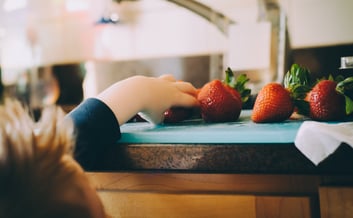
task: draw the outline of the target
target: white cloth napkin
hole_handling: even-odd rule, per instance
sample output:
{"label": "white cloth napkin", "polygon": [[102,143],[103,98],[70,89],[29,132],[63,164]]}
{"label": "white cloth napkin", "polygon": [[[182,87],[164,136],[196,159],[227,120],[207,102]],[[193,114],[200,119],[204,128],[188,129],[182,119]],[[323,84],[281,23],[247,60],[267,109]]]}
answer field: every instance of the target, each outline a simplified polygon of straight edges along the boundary
{"label": "white cloth napkin", "polygon": [[297,148],[309,159],[316,165],[317,165],[335,151],[340,145],[343,142],[349,145],[353,148],[353,122],[336,123],[326,123],[314,121],[304,121],[300,127],[298,131],[294,142]]}

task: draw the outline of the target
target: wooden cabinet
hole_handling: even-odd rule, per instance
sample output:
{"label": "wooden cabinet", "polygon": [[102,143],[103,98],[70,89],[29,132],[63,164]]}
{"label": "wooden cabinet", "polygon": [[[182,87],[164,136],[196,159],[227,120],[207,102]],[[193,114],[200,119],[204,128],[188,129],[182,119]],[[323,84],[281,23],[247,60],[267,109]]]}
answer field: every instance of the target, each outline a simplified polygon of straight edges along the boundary
{"label": "wooden cabinet", "polygon": [[321,217],[324,218],[349,218],[353,217],[353,187],[334,187],[326,186],[328,187],[323,186],[325,187],[320,187],[319,191],[320,201]]}
{"label": "wooden cabinet", "polygon": [[244,196],[220,194],[188,194],[166,193],[142,193],[120,192],[99,192],[108,213],[117,218],[120,217],[127,217],[176,218],[189,218],[208,217],[212,218],[219,217],[231,218],[238,217],[256,218],[255,207],[255,196]]}
{"label": "wooden cabinet", "polygon": [[256,218],[300,218],[307,218],[316,217],[315,215],[317,208],[315,208],[313,204],[314,200],[312,197],[308,196],[257,196],[256,199]]}
{"label": "wooden cabinet", "polygon": [[220,217],[225,218],[232,217],[249,218],[353,218],[353,176],[293,175],[242,174],[175,173],[164,173],[152,171],[148,173],[137,172],[133,173],[125,173],[121,172],[111,173],[91,173],[87,174],[97,189],[108,213],[114,218],[151,218],[216,218]]}
{"label": "wooden cabinet", "polygon": [[99,194],[102,199],[108,213],[114,217],[125,217],[178,218],[217,218],[215,217],[230,218],[238,217],[247,218],[308,218],[312,217],[311,200],[308,196],[299,197],[283,196],[262,196],[248,195],[226,194],[199,193],[195,194],[167,193],[140,193],[117,191],[100,191]]}
{"label": "wooden cabinet", "polygon": [[302,176],[278,175],[248,175],[226,174],[196,174],[158,173],[88,173],[97,188],[108,213],[114,218],[125,217],[182,218],[213,218],[220,217],[225,218],[229,217],[252,218],[312,218],[320,217],[320,211],[316,189],[319,183],[318,177],[306,175]]}

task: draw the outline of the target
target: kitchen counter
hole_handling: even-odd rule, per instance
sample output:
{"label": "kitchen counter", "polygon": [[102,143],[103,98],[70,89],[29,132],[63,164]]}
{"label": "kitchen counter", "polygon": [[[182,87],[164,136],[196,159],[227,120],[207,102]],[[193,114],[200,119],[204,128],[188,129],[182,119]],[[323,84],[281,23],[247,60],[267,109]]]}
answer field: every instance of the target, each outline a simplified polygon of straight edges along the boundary
{"label": "kitchen counter", "polygon": [[206,124],[199,120],[194,120],[183,123],[157,126],[147,123],[129,123],[122,126],[122,137],[116,146],[110,149],[102,160],[102,165],[96,168],[100,171],[145,171],[154,170],[165,171],[227,173],[244,173],[317,174],[353,174],[353,148],[343,143],[334,154],[330,156],[320,164],[316,166],[299,151],[293,143],[298,129],[304,120],[292,120],[280,123],[268,124],[256,124],[250,121],[250,111],[244,110],[241,115],[239,121],[225,124]]}
{"label": "kitchen counter", "polygon": [[243,111],[238,122],[219,124],[207,124],[199,120],[194,120],[172,125],[163,125],[155,126],[148,123],[129,123],[122,126],[122,137],[116,146],[111,147],[101,159],[101,165],[88,174],[96,187],[108,212],[114,217],[168,217],[172,218],[187,217],[207,217],[278,218],[296,217],[301,218],[311,218],[350,217],[353,212],[353,149],[344,143],[332,155],[316,166],[299,151],[293,143],[298,129],[304,120],[292,120],[275,124],[256,124],[250,121],[250,111]]}

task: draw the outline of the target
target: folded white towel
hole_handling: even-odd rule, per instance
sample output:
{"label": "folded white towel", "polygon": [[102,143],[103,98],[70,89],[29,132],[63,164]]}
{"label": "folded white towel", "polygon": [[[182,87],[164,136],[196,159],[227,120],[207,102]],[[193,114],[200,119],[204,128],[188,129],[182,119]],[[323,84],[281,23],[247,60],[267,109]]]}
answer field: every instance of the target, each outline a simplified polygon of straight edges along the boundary
{"label": "folded white towel", "polygon": [[316,165],[317,165],[335,151],[339,147],[341,143],[345,143],[349,145],[353,148],[353,122],[333,123],[328,123],[313,121],[304,121],[300,127],[297,133],[295,140],[295,144],[298,149],[309,159]]}

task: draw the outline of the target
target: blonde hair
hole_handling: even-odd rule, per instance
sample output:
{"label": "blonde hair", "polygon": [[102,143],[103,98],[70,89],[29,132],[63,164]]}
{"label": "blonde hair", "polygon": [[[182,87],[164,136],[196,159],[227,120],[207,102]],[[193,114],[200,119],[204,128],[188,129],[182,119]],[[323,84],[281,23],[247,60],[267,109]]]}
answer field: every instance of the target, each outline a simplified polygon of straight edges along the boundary
{"label": "blonde hair", "polygon": [[[73,159],[71,154],[73,150],[74,140],[74,126],[69,120],[64,119],[65,114],[59,107],[53,106],[44,109],[38,122],[33,121],[28,110],[24,109],[19,102],[6,100],[4,105],[0,106],[0,217],[12,218],[33,217],[39,218],[58,217],[80,217],[77,212],[70,214],[69,210],[60,210],[60,203],[56,198],[69,187],[71,182],[81,173],[82,175],[82,170]],[[65,205],[66,209],[69,205]]]}

